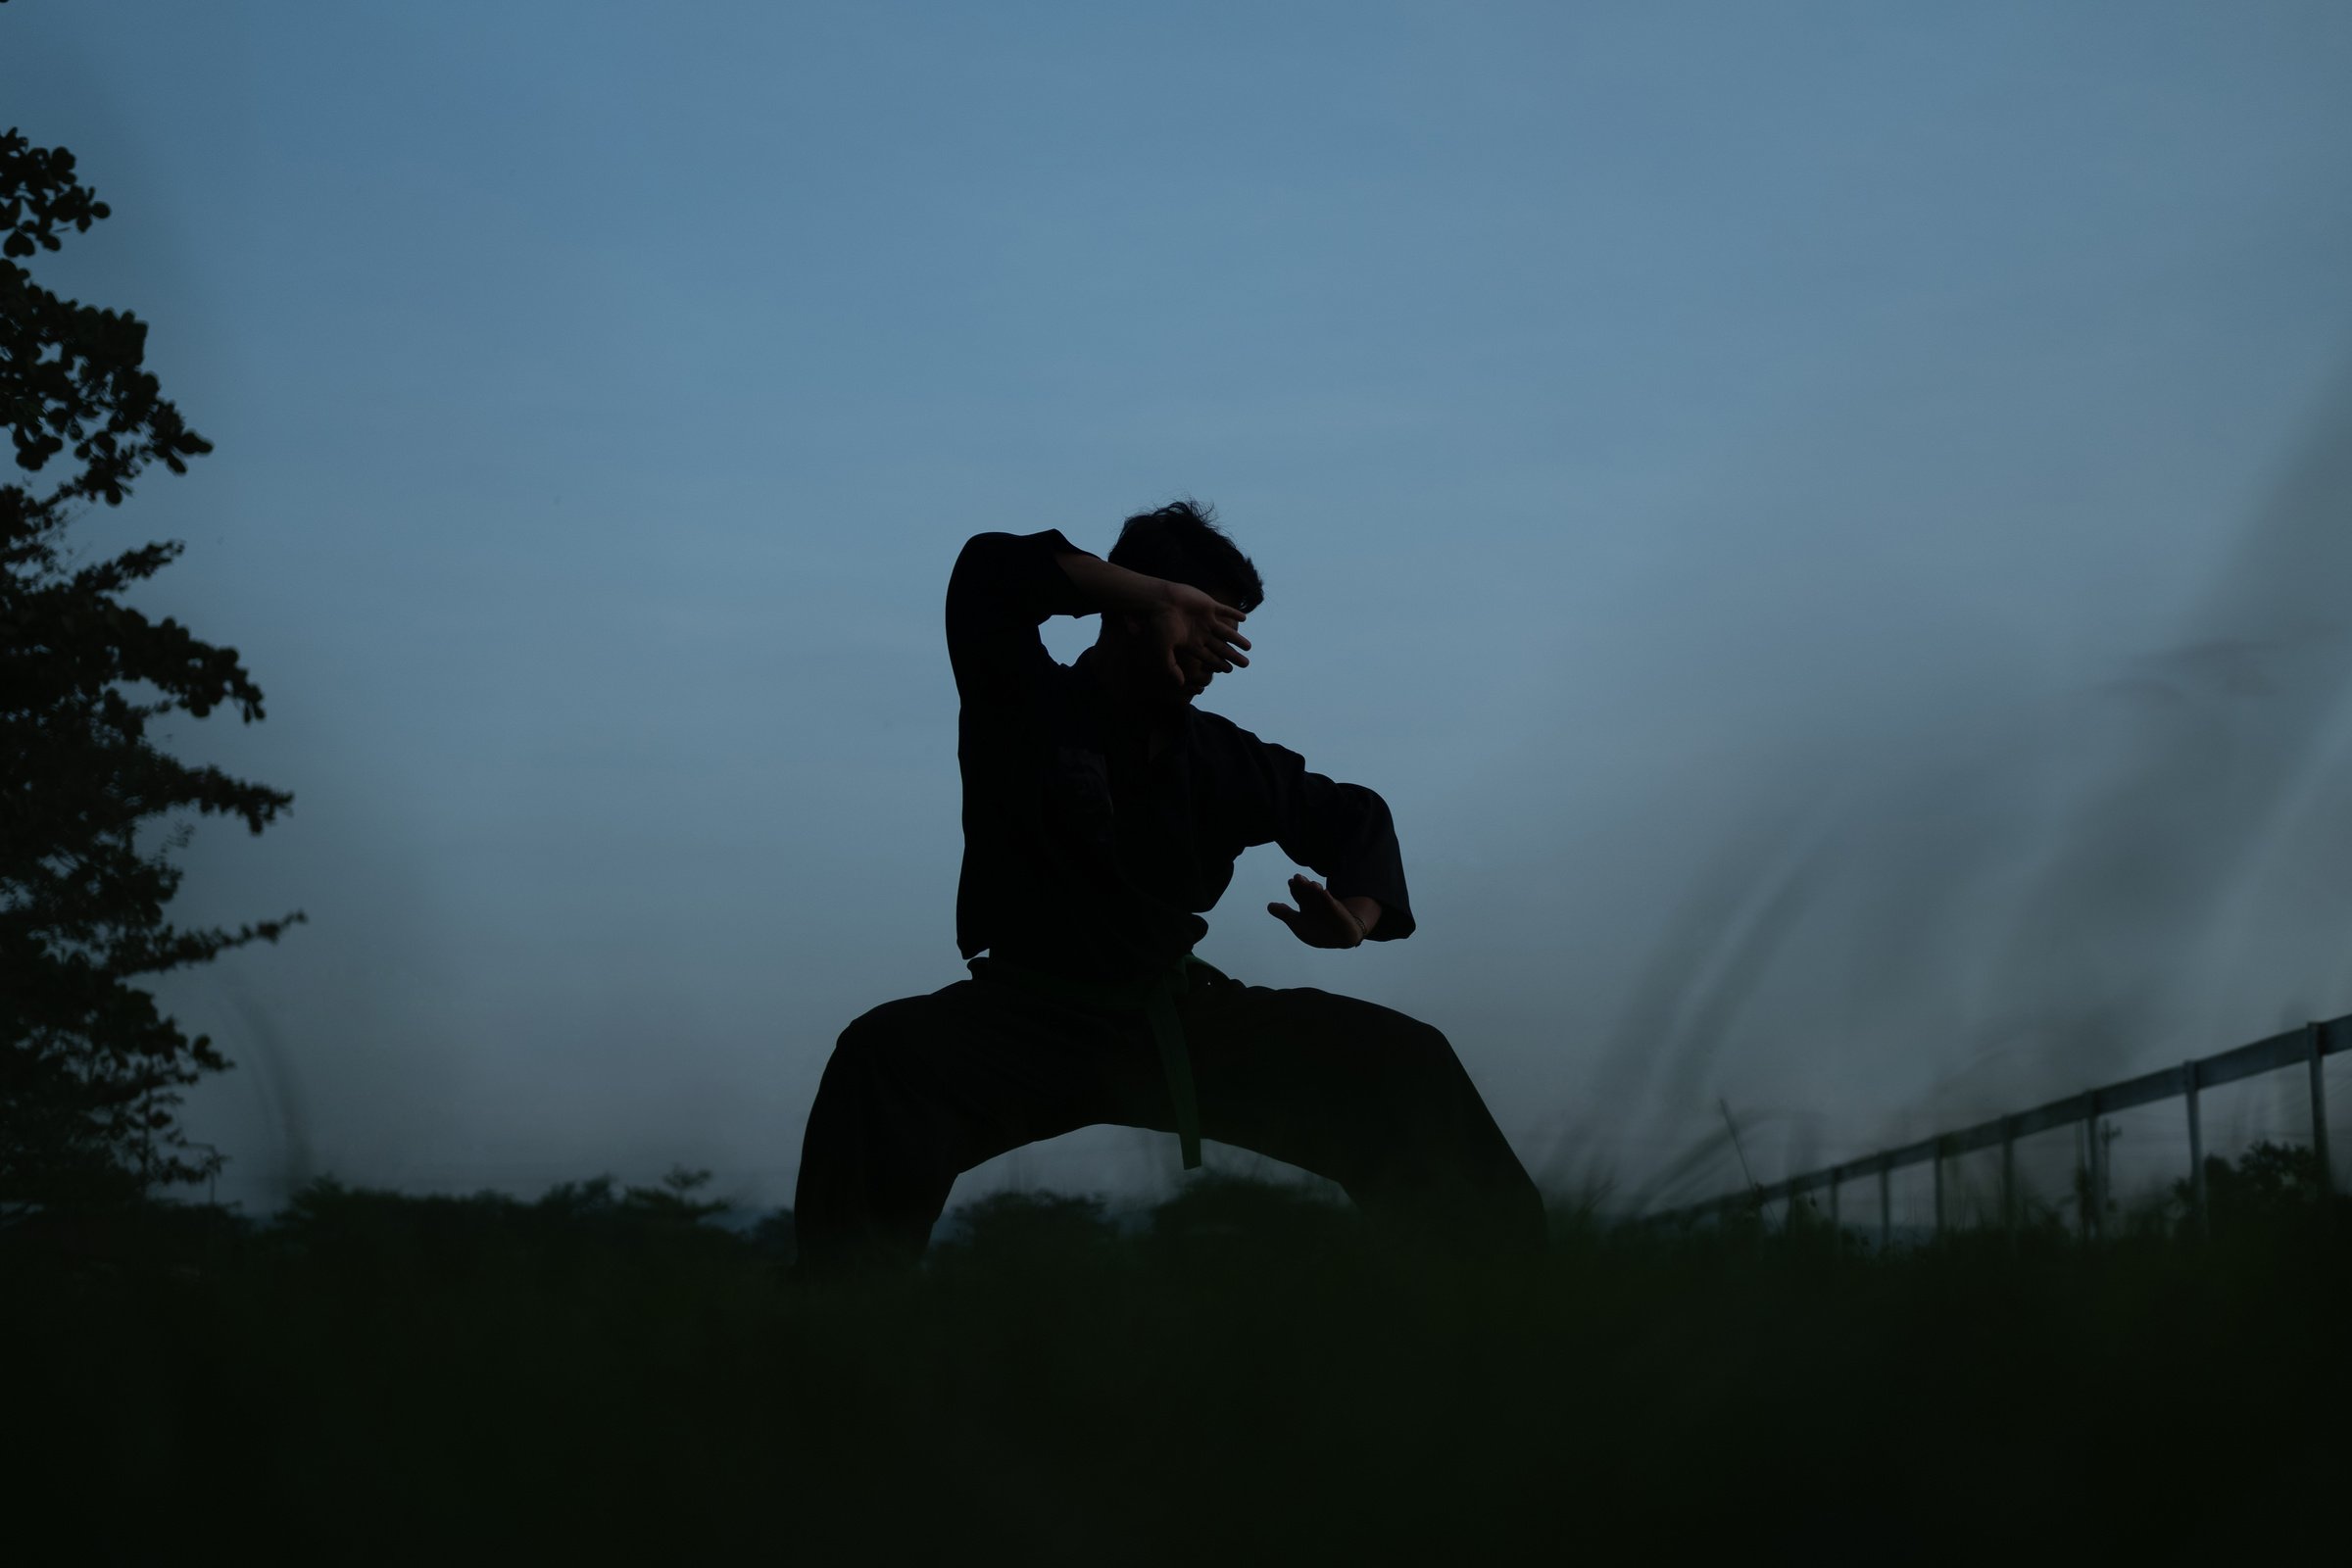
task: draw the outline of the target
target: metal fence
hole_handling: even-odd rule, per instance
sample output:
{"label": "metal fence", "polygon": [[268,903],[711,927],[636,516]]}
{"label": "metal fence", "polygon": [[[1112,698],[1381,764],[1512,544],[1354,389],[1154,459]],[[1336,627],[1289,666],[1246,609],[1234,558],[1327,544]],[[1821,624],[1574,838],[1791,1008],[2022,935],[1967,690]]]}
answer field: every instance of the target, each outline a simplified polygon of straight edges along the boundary
{"label": "metal fence", "polygon": [[2083,1208],[2086,1234],[2099,1234],[2107,1204],[2108,1162],[2100,1120],[2111,1113],[2174,1099],[2184,1099],[2189,1152],[2189,1200],[2193,1222],[2205,1223],[2206,1200],[2200,1091],[2304,1063],[2308,1070],[2312,1138],[2323,1195],[2332,1184],[2323,1065],[2326,1056],[2352,1050],[2352,1014],[2271,1036],[2228,1052],[2087,1091],[2039,1106],[1789,1178],[1662,1212],[1651,1219],[1660,1222],[1717,1216],[1826,1189],[1830,1220],[1840,1225],[1840,1190],[1847,1182],[1876,1177],[1881,1249],[1891,1243],[1890,1172],[1914,1165],[1934,1164],[1934,1227],[1940,1234],[1946,1223],[1945,1163],[1960,1155],[1996,1147],[2001,1150],[2001,1207],[2004,1223],[2014,1225],[2019,1211],[2014,1148],[2019,1138],[2077,1124],[2087,1132],[2079,1171],[2086,1197]]}

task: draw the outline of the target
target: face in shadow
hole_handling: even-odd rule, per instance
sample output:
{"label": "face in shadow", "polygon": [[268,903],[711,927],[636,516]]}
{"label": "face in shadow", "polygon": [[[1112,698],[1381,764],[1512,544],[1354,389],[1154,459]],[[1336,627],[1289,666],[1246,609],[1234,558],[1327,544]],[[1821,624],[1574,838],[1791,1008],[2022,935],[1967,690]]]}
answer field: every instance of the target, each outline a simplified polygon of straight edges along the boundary
{"label": "face in shadow", "polygon": [[[1175,656],[1185,678],[1180,686],[1171,681],[1151,617],[1105,612],[1096,647],[1104,687],[1121,706],[1145,719],[1171,718],[1205,692],[1219,673],[1186,650],[1178,649]],[[1230,591],[1209,590],[1213,597],[1228,605],[1236,602]]]}

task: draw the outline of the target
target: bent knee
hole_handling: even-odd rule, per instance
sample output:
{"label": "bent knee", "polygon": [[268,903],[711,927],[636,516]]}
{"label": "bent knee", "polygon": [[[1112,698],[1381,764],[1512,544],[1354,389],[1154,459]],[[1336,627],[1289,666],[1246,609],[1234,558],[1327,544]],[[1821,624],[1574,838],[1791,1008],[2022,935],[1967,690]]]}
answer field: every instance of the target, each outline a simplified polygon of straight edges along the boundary
{"label": "bent knee", "polygon": [[1459,1064],[1448,1037],[1435,1025],[1396,1008],[1366,1000],[1319,993],[1332,1010],[1318,1018],[1315,1026],[1348,1036],[1403,1071],[1419,1071]]}
{"label": "bent knee", "polygon": [[1458,1066],[1458,1058],[1447,1037],[1440,1028],[1417,1019],[1407,1019],[1409,1026],[1398,1031],[1401,1047],[1408,1059],[1418,1066],[1450,1068]]}
{"label": "bent knee", "polygon": [[1398,1031],[1393,1059],[1400,1079],[1414,1086],[1412,1093],[1431,1102],[1457,1100],[1465,1094],[1476,1095],[1465,1066],[1446,1034],[1437,1027],[1415,1020],[1412,1027]]}

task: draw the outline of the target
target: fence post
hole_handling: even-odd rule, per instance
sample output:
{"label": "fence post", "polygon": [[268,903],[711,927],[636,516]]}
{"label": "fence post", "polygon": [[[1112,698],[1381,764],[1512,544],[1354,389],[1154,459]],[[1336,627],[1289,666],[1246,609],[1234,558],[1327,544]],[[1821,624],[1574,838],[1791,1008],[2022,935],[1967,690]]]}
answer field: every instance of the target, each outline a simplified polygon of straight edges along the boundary
{"label": "fence post", "polygon": [[2076,1186],[2079,1229],[2082,1240],[2086,1246],[2092,1238],[2091,1165],[2093,1160],[2095,1114],[2093,1110],[2080,1125]]}
{"label": "fence post", "polygon": [[2314,1150],[2318,1166],[2319,1192],[2323,1203],[2331,1196],[2333,1183],[2328,1143],[2324,1074],[2324,1052],[2323,1025],[2317,1021],[2307,1023],[2308,1064]]}
{"label": "fence post", "polygon": [[2094,1090],[2090,1096],[2093,1112],[2090,1124],[2091,1140],[2091,1165],[2094,1236],[2101,1242],[2107,1241],[2106,1216],[2111,1157],[2103,1120],[2098,1114],[2099,1096]]}
{"label": "fence post", "polygon": [[1882,1255],[1891,1248],[1889,1177],[1887,1167],[1882,1163],[1878,1172],[1880,1207],[1880,1242]]}
{"label": "fence post", "polygon": [[1939,1242],[1942,1238],[1945,1222],[1944,1170],[1944,1151],[1940,1137],[1936,1143],[1933,1157],[1934,1224],[1935,1234]]}
{"label": "fence post", "polygon": [[2207,1230],[2206,1188],[2201,1129],[2199,1063],[2192,1058],[2182,1065],[2183,1090],[2191,1169],[2189,1188],[2191,1225],[2199,1235]]}
{"label": "fence post", "polygon": [[2017,1224],[2017,1206],[2014,1155],[2015,1138],[2013,1121],[2005,1117],[2002,1138],[2001,1196],[2003,1228],[2013,1235]]}

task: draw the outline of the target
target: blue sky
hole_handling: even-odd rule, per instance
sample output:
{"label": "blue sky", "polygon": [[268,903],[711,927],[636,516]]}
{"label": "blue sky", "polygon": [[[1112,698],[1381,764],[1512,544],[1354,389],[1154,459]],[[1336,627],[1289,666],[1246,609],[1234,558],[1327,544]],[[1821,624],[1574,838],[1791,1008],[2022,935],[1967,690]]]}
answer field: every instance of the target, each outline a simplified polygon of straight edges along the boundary
{"label": "blue sky", "polygon": [[[413,1187],[514,1186],[701,1163],[746,1201],[786,1201],[808,1100],[834,1035],[868,1005],[956,980],[955,701],[938,623],[948,564],[972,531],[1054,527],[1100,553],[1123,514],[1187,492],[1214,503],[1268,583],[1250,666],[1205,704],[1391,802],[1421,924],[1411,943],[1313,953],[1262,913],[1290,867],[1270,846],[1248,854],[1201,954],[1249,981],[1365,995],[1444,1027],[1527,1158],[1634,1176],[1703,1132],[1718,1097],[1755,1117],[1764,1163],[1828,1154],[2352,1008],[2352,973],[2328,938],[2347,913],[2341,662],[2328,640],[2273,636],[2309,587],[2345,568],[2342,487],[2298,453],[2352,431],[2331,392],[2352,356],[2352,14],[2337,6],[413,5],[18,3],[0,17],[6,121],[75,154],[116,216],[35,270],[52,287],[151,320],[150,363],[216,454],[82,525],[92,552],[164,536],[190,548],[138,601],[239,649],[270,698],[265,724],[180,720],[173,749],[297,793],[293,813],[260,840],[206,822],[174,917],[232,923],[304,907],[311,923],[157,990],[246,1065],[194,1097],[191,1124],[236,1156],[224,1190],[262,1202],[296,1165]],[[965,1178],[1150,1194],[1169,1179],[1166,1141],[1105,1130],[1040,1147]],[[1738,933],[1769,906],[1786,929],[1742,961]],[[2261,674],[2209,679],[2233,640]],[[1073,658],[1093,623],[1059,621],[1048,643]]]}

